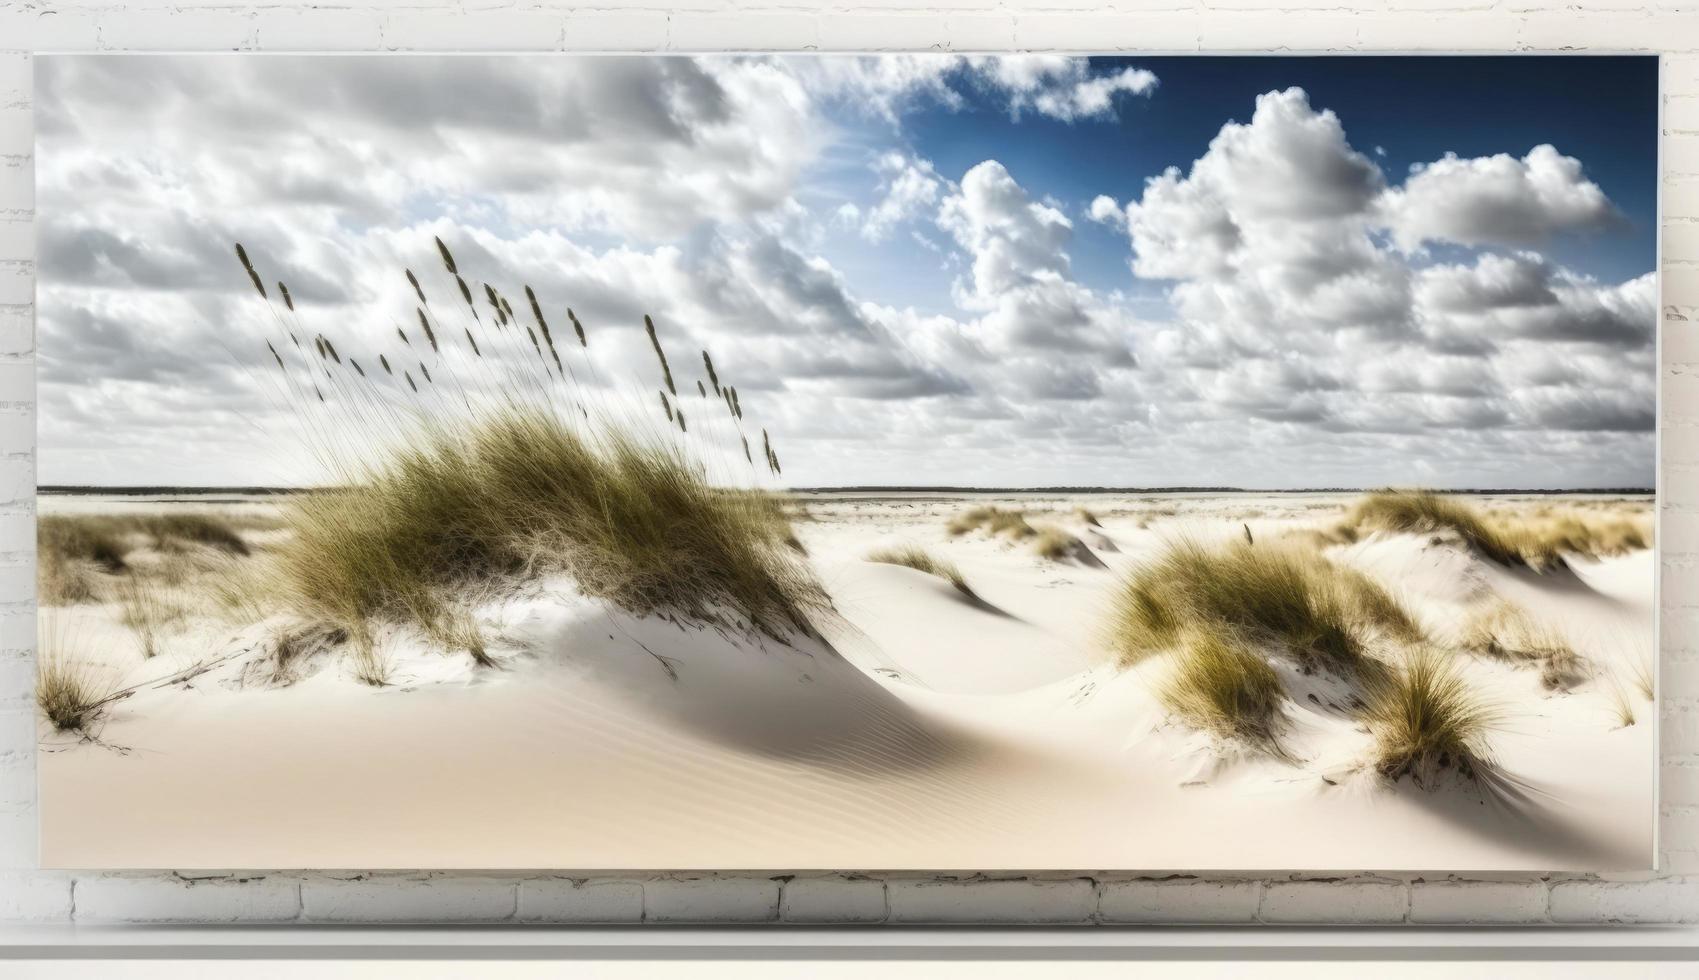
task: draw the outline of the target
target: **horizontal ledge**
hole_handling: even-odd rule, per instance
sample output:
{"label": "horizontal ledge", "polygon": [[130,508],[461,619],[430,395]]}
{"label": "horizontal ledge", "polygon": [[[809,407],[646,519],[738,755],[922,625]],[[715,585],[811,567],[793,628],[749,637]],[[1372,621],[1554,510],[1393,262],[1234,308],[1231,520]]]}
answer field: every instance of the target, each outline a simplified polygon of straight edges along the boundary
{"label": "horizontal ledge", "polygon": [[454,957],[484,960],[610,959],[638,960],[729,959],[1023,959],[1230,960],[1523,961],[1626,960],[1699,961],[1699,929],[1691,926],[1595,927],[1304,927],[1248,926],[1235,928],[1110,925],[1057,927],[990,926],[945,928],[903,925],[820,927],[783,925],[702,927],[636,926],[339,926],[284,924],[273,926],[19,926],[0,928],[0,959],[377,959]]}

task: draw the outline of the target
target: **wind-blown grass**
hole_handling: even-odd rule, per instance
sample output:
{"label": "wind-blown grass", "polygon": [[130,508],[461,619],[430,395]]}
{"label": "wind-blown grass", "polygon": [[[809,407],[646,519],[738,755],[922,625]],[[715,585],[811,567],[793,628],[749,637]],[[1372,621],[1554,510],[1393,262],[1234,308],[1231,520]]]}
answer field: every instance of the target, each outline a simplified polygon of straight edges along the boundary
{"label": "wind-blown grass", "polygon": [[1476,611],[1466,623],[1458,642],[1465,648],[1515,663],[1533,664],[1541,667],[1541,681],[1549,690],[1568,689],[1586,677],[1586,664],[1561,633],[1538,623],[1521,607],[1500,599]]}
{"label": "wind-blown grass", "polygon": [[812,577],[784,546],[791,530],[776,500],[763,494],[710,487],[679,450],[614,433],[593,444],[553,415],[514,408],[466,420],[458,430],[434,425],[378,463],[352,488],[304,497],[289,512],[295,536],[278,548],[277,563],[289,605],[305,616],[343,626],[358,642],[375,616],[414,621],[438,640],[453,641],[454,617],[444,594],[550,571],[568,572],[584,594],[606,598],[635,615],[667,610],[710,621],[730,613],[770,636],[808,628],[808,615],[827,601]]}
{"label": "wind-blown grass", "polygon": [[[824,591],[809,571],[778,497],[724,476],[747,467],[750,482],[759,478],[737,389],[704,350],[703,365],[714,373],[713,397],[667,357],[661,325],[642,319],[660,374],[630,386],[653,411],[657,387],[666,429],[631,416],[633,402],[602,382],[590,354],[591,334],[569,308],[572,334],[554,335],[535,290],[524,288],[531,322],[522,322],[498,289],[485,282],[477,292],[440,238],[435,244],[454,289],[434,306],[422,279],[407,269],[417,326],[401,327],[358,356],[381,371],[360,369],[351,340],[340,351],[328,335],[308,335],[294,310],[269,309],[281,331],[265,342],[281,399],[294,408],[320,461],[334,472],[337,488],[301,496],[284,509],[290,534],[273,554],[279,604],[307,623],[326,624],[349,637],[362,677],[380,683],[387,672],[375,650],[380,622],[417,628],[435,646],[467,650],[478,664],[491,663],[473,606],[546,574],[564,573],[585,593],[635,615],[664,614],[744,628],[776,638],[811,629],[810,615],[830,607]],[[237,255],[262,300],[271,301],[245,249]],[[767,474],[780,475],[771,437],[761,431]],[[701,450],[738,446],[736,457],[716,459]]]}
{"label": "wind-blown grass", "polygon": [[[237,557],[249,556],[251,548],[241,534],[242,529],[276,527],[276,519],[252,516],[242,517],[189,512],[168,514],[143,513],[88,515],[49,514],[38,520],[38,594],[43,605],[65,605],[103,601],[118,577],[141,571],[129,560],[135,551],[146,548],[168,555],[186,554],[190,548],[204,548],[213,553]],[[161,563],[157,567],[167,575],[188,570],[184,562]]]}
{"label": "wind-blown grass", "polygon": [[1135,568],[1123,579],[1112,600],[1108,641],[1125,663],[1180,644],[1188,630],[1203,630],[1276,646],[1310,668],[1321,666],[1350,671],[1363,665],[1364,646],[1378,635],[1402,642],[1415,642],[1423,636],[1420,627],[1384,589],[1361,573],[1334,564],[1312,551],[1273,544],[1254,545],[1240,540],[1212,547],[1187,538],[1171,542],[1156,558]]}
{"label": "wind-blown grass", "polygon": [[117,591],[122,610],[122,622],[136,634],[144,659],[151,659],[159,653],[164,627],[182,615],[182,611],[168,603],[152,583],[134,576],[127,576],[118,584]]}
{"label": "wind-blown grass", "polygon": [[1039,532],[1027,521],[1023,512],[1016,510],[1008,510],[989,505],[975,507],[958,515],[948,523],[947,528],[950,534],[959,536],[981,528],[991,535],[1004,535],[1020,540],[1036,536]]}
{"label": "wind-blown grass", "polygon": [[1486,512],[1461,500],[1423,491],[1385,491],[1367,495],[1350,509],[1336,529],[1346,541],[1361,533],[1376,531],[1425,534],[1452,533],[1480,555],[1503,565],[1545,571],[1561,565],[1566,555],[1596,558],[1615,556],[1651,546],[1651,528],[1647,521],[1615,514],[1599,514],[1572,508],[1561,512],[1548,508],[1529,516],[1505,515]]}
{"label": "wind-blown grass", "polygon": [[1272,747],[1282,715],[1283,690],[1275,670],[1255,651],[1226,631],[1197,631],[1188,634],[1172,673],[1158,686],[1157,693],[1164,705],[1195,727],[1225,738],[1237,738],[1256,744]]}
{"label": "wind-blown grass", "polygon": [[124,696],[101,669],[83,660],[75,658],[44,638],[37,666],[35,693],[36,704],[48,721],[59,731],[85,731],[106,706]]}
{"label": "wind-blown grass", "polygon": [[904,566],[943,579],[964,595],[972,598],[976,597],[959,568],[952,562],[938,557],[920,547],[912,545],[875,550],[867,555],[867,561]]}
{"label": "wind-blown grass", "polygon": [[1485,737],[1499,718],[1496,711],[1476,695],[1453,660],[1441,651],[1426,646],[1414,649],[1397,669],[1384,673],[1370,685],[1365,714],[1375,745],[1374,768],[1393,781],[1408,774],[1419,784],[1427,784],[1448,770],[1473,779],[1488,774],[1493,767]]}

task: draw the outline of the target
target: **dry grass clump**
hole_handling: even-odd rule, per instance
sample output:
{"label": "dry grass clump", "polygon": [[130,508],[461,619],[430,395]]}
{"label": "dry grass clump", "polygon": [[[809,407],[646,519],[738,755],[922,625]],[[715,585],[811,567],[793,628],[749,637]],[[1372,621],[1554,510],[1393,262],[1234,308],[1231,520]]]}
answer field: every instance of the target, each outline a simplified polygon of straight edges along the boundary
{"label": "dry grass clump", "polygon": [[1165,706],[1194,726],[1224,738],[1234,738],[1272,747],[1282,715],[1283,689],[1275,670],[1252,648],[1227,631],[1195,631],[1187,635],[1174,671],[1158,686],[1157,694]]}
{"label": "dry grass clump", "polygon": [[1636,659],[1631,666],[1631,680],[1638,693],[1647,701],[1655,701],[1655,673],[1650,656],[1643,656]]}
{"label": "dry grass clump", "polygon": [[1642,516],[1594,513],[1572,508],[1560,510],[1545,506],[1526,516],[1483,511],[1460,500],[1423,491],[1411,492],[1386,491],[1367,495],[1349,510],[1339,528],[1357,532],[1381,530],[1404,533],[1454,533],[1479,554],[1501,564],[1544,571],[1560,566],[1566,554],[1599,559],[1651,546],[1651,524]]}
{"label": "dry grass clump", "polygon": [[981,528],[991,535],[1006,535],[1021,541],[1035,536],[1039,533],[1026,519],[1023,511],[1007,510],[988,505],[975,507],[953,518],[946,527],[951,535],[961,535]]}
{"label": "dry grass clump", "polygon": [[1417,647],[1397,669],[1384,673],[1370,685],[1364,714],[1375,741],[1374,767],[1385,777],[1395,780],[1407,774],[1419,784],[1429,783],[1447,770],[1478,779],[1493,768],[1485,738],[1497,720],[1497,712],[1475,694],[1456,665],[1447,655],[1430,647]]}
{"label": "dry grass clump", "polygon": [[1353,670],[1363,666],[1364,646],[1377,635],[1408,643],[1419,640],[1423,632],[1390,594],[1359,572],[1333,564],[1315,552],[1273,544],[1255,545],[1238,540],[1211,548],[1188,538],[1171,542],[1157,558],[1131,571],[1114,596],[1108,641],[1126,663],[1181,643],[1187,630],[1199,629],[1243,637],[1248,642],[1276,645],[1306,666]]}
{"label": "dry grass clump", "polygon": [[144,658],[150,659],[159,653],[161,641],[165,628],[183,617],[184,610],[166,599],[159,589],[150,581],[134,576],[126,576],[119,581],[116,591],[122,610],[122,623],[136,633]]}
{"label": "dry grass clump", "polygon": [[335,624],[349,631],[358,649],[370,649],[368,620],[384,617],[412,622],[443,644],[463,645],[463,622],[445,596],[542,572],[566,571],[585,594],[606,598],[636,615],[665,610],[711,621],[730,613],[770,636],[808,628],[808,612],[826,607],[825,593],[785,545],[791,529],[776,498],[758,492],[714,488],[678,449],[609,432],[593,443],[555,416],[538,410],[488,411],[451,428],[439,424],[422,428],[413,440],[395,448],[349,489],[304,496],[287,513],[295,535],[279,547],[275,558],[288,605],[306,618]]}
{"label": "dry grass clump", "polygon": [[49,557],[89,562],[108,572],[116,572],[125,569],[124,557],[132,548],[124,538],[122,522],[117,518],[101,516],[41,515],[37,524],[38,549],[44,561]]}
{"label": "dry grass clump", "polygon": [[114,687],[110,678],[94,665],[72,657],[55,645],[44,641],[37,667],[35,694],[36,703],[46,718],[59,731],[87,731],[89,725],[106,706],[127,695]]}
{"label": "dry grass clump", "polygon": [[1537,623],[1524,609],[1508,601],[1498,600],[1476,611],[1466,623],[1458,642],[1465,648],[1512,662],[1540,665],[1542,685],[1551,690],[1568,689],[1586,678],[1586,663],[1560,632]]}
{"label": "dry grass clump", "polygon": [[[66,605],[104,601],[116,577],[141,573],[156,574],[171,584],[179,584],[203,570],[201,556],[209,553],[243,558],[252,552],[238,527],[276,526],[275,520],[256,518],[240,519],[196,512],[158,514],[44,515],[38,521],[38,594],[43,605]],[[163,558],[138,564],[133,553],[149,547]]]}
{"label": "dry grass clump", "polygon": [[1074,508],[1074,515],[1076,519],[1087,525],[1097,527],[1102,527],[1101,522],[1096,514],[1092,511],[1084,506]]}
{"label": "dry grass clump", "polygon": [[1606,675],[1605,692],[1610,701],[1612,711],[1619,728],[1633,727],[1637,720],[1632,700],[1627,688],[1613,671]]}
{"label": "dry grass clump", "polygon": [[[781,498],[760,489],[715,484],[746,466],[750,483],[783,475],[773,440],[760,429],[765,475],[758,469],[739,391],[703,350],[704,377],[692,388],[687,366],[670,362],[656,323],[642,319],[660,373],[631,389],[659,393],[666,429],[633,418],[630,400],[603,382],[590,355],[590,334],[571,308],[564,310],[572,332],[552,330],[535,290],[524,286],[528,320],[489,282],[476,293],[444,241],[435,241],[451,290],[434,302],[420,276],[404,271],[417,305],[391,338],[346,338],[341,354],[330,335],[309,333],[285,292],[280,310],[243,246],[236,254],[277,329],[264,343],[275,395],[294,409],[312,448],[334,473],[338,488],[292,499],[283,514],[291,534],[272,553],[278,604],[303,620],[345,631],[363,677],[377,684],[386,673],[373,628],[386,621],[419,629],[432,644],[467,650],[478,664],[490,663],[472,607],[544,573],[568,574],[582,591],[638,615],[656,613],[743,627],[778,638],[810,629],[809,614],[830,608],[826,594],[803,562]],[[697,453],[718,446],[719,460]]]}
{"label": "dry grass clump", "polygon": [[1089,548],[1076,536],[1060,528],[1052,526],[1044,526],[1037,529],[1033,544],[1034,551],[1041,557],[1053,561],[1062,561],[1070,558],[1084,560],[1090,555]]}
{"label": "dry grass clump", "polygon": [[868,561],[904,566],[948,581],[953,587],[966,596],[975,597],[975,593],[967,584],[965,578],[957,566],[946,559],[939,558],[917,546],[905,546],[876,550],[867,556]]}

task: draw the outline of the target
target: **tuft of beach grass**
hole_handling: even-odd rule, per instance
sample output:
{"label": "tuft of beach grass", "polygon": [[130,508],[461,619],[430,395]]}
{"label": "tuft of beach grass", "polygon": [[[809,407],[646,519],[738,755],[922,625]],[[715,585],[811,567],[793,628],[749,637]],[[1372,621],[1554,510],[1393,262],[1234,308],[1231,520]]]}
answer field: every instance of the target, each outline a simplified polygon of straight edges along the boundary
{"label": "tuft of beach grass", "polygon": [[1190,631],[1184,638],[1171,673],[1156,688],[1161,703],[1192,726],[1224,738],[1238,739],[1266,748],[1273,748],[1283,716],[1284,690],[1274,669],[1252,646],[1228,631]]}
{"label": "tuft of beach grass", "polygon": [[1407,775],[1420,785],[1431,786],[1440,775],[1450,771],[1476,780],[1494,771],[1486,736],[1499,720],[1498,711],[1480,698],[1468,684],[1456,663],[1442,651],[1424,645],[1409,650],[1402,663],[1370,683],[1364,716],[1374,739],[1374,769],[1392,781]]}
{"label": "tuft of beach grass", "polygon": [[971,598],[978,598],[957,566],[946,559],[940,558],[920,547],[911,545],[876,550],[867,555],[867,561],[904,566],[940,578],[948,582],[962,594]]}
{"label": "tuft of beach grass", "polygon": [[1232,541],[1214,547],[1188,538],[1171,541],[1155,558],[1134,568],[1122,580],[1112,599],[1106,640],[1126,664],[1180,644],[1189,631],[1212,631],[1278,647],[1307,668],[1323,667],[1350,672],[1370,665],[1364,659],[1366,644],[1379,635],[1400,643],[1416,642],[1424,635],[1419,625],[1390,594],[1368,577],[1306,549]]}

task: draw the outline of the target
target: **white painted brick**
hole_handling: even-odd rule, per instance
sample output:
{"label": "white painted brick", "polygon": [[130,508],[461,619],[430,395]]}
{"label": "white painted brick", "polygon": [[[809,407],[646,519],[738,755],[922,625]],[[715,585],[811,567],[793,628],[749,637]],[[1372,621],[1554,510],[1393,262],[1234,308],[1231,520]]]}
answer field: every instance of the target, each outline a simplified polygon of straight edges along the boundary
{"label": "white painted brick", "polygon": [[1416,881],[1410,885],[1410,921],[1416,923],[1443,924],[1504,924],[1540,922],[1545,920],[1547,893],[1546,883],[1538,881],[1507,882],[1487,881]]}
{"label": "white painted brick", "polygon": [[172,10],[152,10],[119,8],[105,11],[97,17],[99,47],[106,50],[212,51],[251,48],[254,43],[255,22],[251,13],[246,11],[218,10],[198,11],[194,14],[194,30],[186,30],[183,19]]}
{"label": "white painted brick", "polygon": [[808,49],[817,46],[819,35],[818,19],[814,13],[761,11],[757,13],[725,12],[683,12],[670,17],[669,48],[676,51],[750,50],[755,51]]}
{"label": "white painted brick", "polygon": [[[927,13],[902,13],[881,11],[849,14],[832,18],[829,29],[820,32],[818,46],[821,51],[860,51],[945,49],[953,35],[951,22]],[[1008,30],[1007,37],[1013,38],[1014,26],[1012,18],[995,18]]]}
{"label": "white painted brick", "polygon": [[643,887],[641,882],[633,880],[578,880],[552,877],[519,882],[517,897],[517,916],[521,921],[567,923],[637,923],[643,920]]}
{"label": "white painted brick", "polygon": [[1409,906],[1408,890],[1405,884],[1396,882],[1353,880],[1300,880],[1268,883],[1264,888],[1259,917],[1264,922],[1285,924],[1346,922],[1367,924],[1396,923],[1404,920]]}
{"label": "white painted brick", "polygon": [[886,882],[890,921],[916,923],[1082,923],[1090,920],[1096,908],[1095,883],[1087,879],[1047,880],[1022,879],[964,880],[897,879]]}
{"label": "white painted brick", "polygon": [[297,918],[301,904],[299,883],[288,878],[264,876],[244,879],[239,876],[178,878],[174,876],[96,875],[77,878],[75,888],[75,918],[80,922],[264,922],[287,921]]}
{"label": "white painted brick", "polygon": [[664,49],[668,44],[669,21],[665,12],[657,10],[585,10],[570,12],[563,21],[561,45],[565,50],[592,51],[652,51]]}
{"label": "white painted brick", "polygon": [[[0,53],[0,104],[7,104],[29,101],[33,90],[33,60],[30,53],[19,51]],[[0,50],[4,49],[5,45],[0,45]]]}
{"label": "white painted brick", "polygon": [[[32,498],[35,487],[33,461],[26,458],[0,458],[0,505],[27,501]],[[30,578],[26,577],[19,588],[20,597],[28,599],[33,595],[33,590],[24,588],[32,585]],[[14,583],[9,577],[5,583]]]}
{"label": "white painted brick", "polygon": [[1603,922],[1616,923],[1699,922],[1699,880],[1668,879],[1637,882],[1563,881],[1552,884],[1550,894],[1550,916],[1553,921],[1563,923]]}
{"label": "white painted brick", "polygon": [[714,923],[767,922],[778,918],[780,882],[767,878],[743,878],[732,876],[710,876],[706,877],[659,878],[643,882],[645,920],[652,922]]}
{"label": "white painted brick", "polygon": [[1002,51],[1017,47],[1015,39],[1020,31],[1016,19],[1007,13],[959,13],[948,16],[945,22],[945,46],[948,50],[960,52]]}
{"label": "white painted brick", "polygon": [[780,918],[786,922],[809,923],[874,923],[883,921],[887,914],[884,882],[877,880],[839,876],[798,877],[784,883],[781,892]]}
{"label": "white painted brick", "polygon": [[[0,744],[0,766],[15,753],[28,758],[28,752],[20,752],[14,747],[22,743],[26,748],[33,735],[34,723],[34,690],[35,666],[33,659],[16,656],[0,656],[0,734],[8,739]],[[17,723],[10,720],[14,715],[23,717],[24,723]]]}
{"label": "white painted brick", "polygon": [[1297,16],[1280,11],[1221,11],[1205,9],[1197,13],[1201,50],[1226,52],[1270,50],[1309,52],[1353,49],[1357,44],[1363,19],[1351,12],[1333,11],[1313,11]]}
{"label": "white painted brick", "polygon": [[34,805],[0,808],[0,871],[33,869],[39,866],[37,815]]}
{"label": "white painted brick", "polygon": [[28,7],[15,4],[0,9],[0,48],[13,50],[52,51],[88,51],[98,47],[99,34],[95,18],[89,11],[57,11],[39,9],[46,5],[33,4]]}
{"label": "white painted brick", "polygon": [[72,887],[70,875],[62,873],[30,871],[26,872],[0,872],[0,922],[7,923],[36,922],[64,922],[70,920],[72,905]]}
{"label": "white painted brick", "polygon": [[1018,47],[1036,50],[1055,50],[1196,51],[1199,47],[1198,15],[1191,11],[1162,13],[1094,13],[1064,17],[1033,15],[1019,16],[1014,24]]}
{"label": "white painted brick", "polygon": [[[1691,176],[1666,177],[1663,188],[1663,206],[1666,219],[1699,220],[1699,180]],[[1699,136],[1666,136],[1663,141],[1669,162],[1666,166],[1666,174],[1693,174],[1699,171]],[[1687,301],[1675,299],[1666,293],[1663,302],[1693,305]],[[1689,152],[1675,152],[1685,146]]]}
{"label": "white painted brick", "polygon": [[504,11],[498,18],[485,13],[443,14],[422,18],[404,13],[392,14],[383,29],[384,47],[403,50],[542,51],[558,50],[561,46],[564,18],[560,13]]}
{"label": "white painted brick", "polygon": [[[36,635],[36,621],[34,612],[27,610],[0,610],[0,655],[9,655],[17,650],[33,649]],[[0,592],[0,596],[11,597],[23,593],[14,593]]]}
{"label": "white painted brick", "polygon": [[1230,880],[1216,881],[1180,878],[1164,880],[1109,881],[1102,885],[1099,900],[1099,920],[1108,923],[1124,922],[1133,923],[1192,924],[1246,922],[1254,919],[1259,903],[1261,883],[1248,880]]}
{"label": "white painted brick", "polygon": [[35,545],[35,522],[33,512],[27,509],[0,510],[0,554],[13,552],[32,551]]}
{"label": "white painted brick", "polygon": [[[29,451],[33,446],[35,438],[35,418],[33,414],[19,411],[0,411],[0,448],[0,453],[17,453]],[[0,402],[12,400],[12,396],[4,388],[0,388]]]}
{"label": "white painted brick", "polygon": [[33,318],[27,306],[0,307],[0,356],[9,356],[27,353],[33,350],[34,342]]}
{"label": "white painted brick", "polygon": [[[35,372],[33,362],[26,360],[0,360],[0,400],[9,401],[30,401],[34,399],[35,391]],[[24,276],[26,283],[29,276]]]}
{"label": "white painted brick", "polygon": [[1692,757],[1672,757],[1666,754],[1660,772],[1661,801],[1673,805],[1699,805],[1699,760]]}
{"label": "white painted brick", "polygon": [[1694,18],[1687,14],[1658,14],[1629,16],[1607,12],[1577,12],[1559,16],[1519,17],[1518,46],[1535,51],[1564,51],[1588,48],[1621,52],[1648,51],[1699,51],[1699,39],[1694,36]]}
{"label": "white painted brick", "polygon": [[512,918],[516,911],[516,881],[465,876],[429,876],[376,874],[347,879],[308,879],[301,884],[302,917],[315,922],[394,922],[454,924],[499,921]]}
{"label": "white painted brick", "polygon": [[266,51],[353,51],[381,48],[386,17],[383,10],[316,8],[308,9],[267,8],[257,11],[253,20],[255,48]]}
{"label": "white painted brick", "polygon": [[[33,264],[17,262],[0,262],[0,305],[12,306],[32,303],[34,293]],[[17,400],[16,393],[0,386],[0,399]]]}

